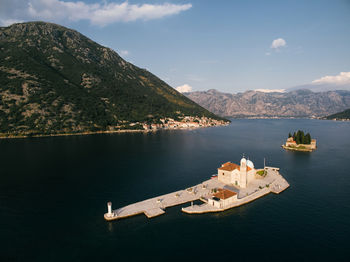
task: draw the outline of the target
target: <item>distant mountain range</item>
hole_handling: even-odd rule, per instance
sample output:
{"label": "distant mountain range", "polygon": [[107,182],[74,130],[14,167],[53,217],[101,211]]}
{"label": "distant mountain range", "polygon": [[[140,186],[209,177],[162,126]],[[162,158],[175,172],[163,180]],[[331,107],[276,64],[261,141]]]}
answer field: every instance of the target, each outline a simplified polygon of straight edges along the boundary
{"label": "distant mountain range", "polygon": [[310,90],[314,92],[323,92],[332,91],[343,90],[350,91],[350,84],[340,84],[336,85],[332,84],[306,84],[304,85],[298,86],[286,89],[287,93],[288,92],[299,90],[306,89]]}
{"label": "distant mountain range", "polygon": [[160,119],[169,118],[176,119],[182,116],[190,116],[207,117],[213,119],[221,119],[178,92],[153,74],[126,61],[111,49],[100,45],[76,31],[55,24],[42,22],[30,22],[17,24],[0,28],[0,134],[14,135],[33,134],[52,134],[72,132],[83,132],[142,128],[142,123],[159,123]]}
{"label": "distant mountain range", "polygon": [[350,108],[350,91],[339,91],[317,92],[313,92],[309,90],[297,90],[289,92],[271,92],[249,91],[242,93],[233,94],[220,92],[216,90],[212,89],[207,91],[202,91],[183,93],[188,97],[205,108],[218,115],[228,117],[320,117],[329,115]]}

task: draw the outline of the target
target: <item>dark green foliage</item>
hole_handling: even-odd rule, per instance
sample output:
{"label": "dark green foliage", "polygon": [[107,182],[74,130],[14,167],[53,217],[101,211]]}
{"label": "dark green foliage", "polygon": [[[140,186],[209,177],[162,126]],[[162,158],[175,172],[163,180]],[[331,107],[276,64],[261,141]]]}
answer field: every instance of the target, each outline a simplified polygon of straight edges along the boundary
{"label": "dark green foliage", "polygon": [[305,143],[303,144],[311,144],[311,136],[308,132],[305,137]]}
{"label": "dark green foliage", "polygon": [[288,138],[292,137],[292,134],[290,132],[288,135]]}
{"label": "dark green foliage", "polygon": [[139,68],[125,61],[114,51],[99,45],[77,32],[55,24],[40,22],[30,22],[0,28],[0,133],[18,134],[23,133],[48,134],[91,131],[99,131],[124,128],[139,129],[140,125],[128,126],[133,122],[140,122],[159,123],[160,118],[170,117],[175,119],[182,115],[197,116],[204,116],[216,119],[221,119],[176,91],[163,81],[144,69]]}
{"label": "dark green foliage", "polygon": [[298,144],[300,144],[301,143],[300,138],[301,137],[297,135],[294,139],[294,141]]}
{"label": "dark green foliage", "polygon": [[305,138],[303,137],[305,137],[304,132],[299,130],[297,134],[297,135],[299,138],[300,143],[303,144],[304,144],[304,142]]}
{"label": "dark green foliage", "polygon": [[348,109],[342,112],[337,113],[326,117],[326,119],[350,119],[350,109]]}
{"label": "dark green foliage", "polygon": [[293,138],[293,139],[296,143],[297,144],[310,144],[311,142],[311,135],[308,133],[305,135],[303,131],[299,130],[295,133],[294,131]]}

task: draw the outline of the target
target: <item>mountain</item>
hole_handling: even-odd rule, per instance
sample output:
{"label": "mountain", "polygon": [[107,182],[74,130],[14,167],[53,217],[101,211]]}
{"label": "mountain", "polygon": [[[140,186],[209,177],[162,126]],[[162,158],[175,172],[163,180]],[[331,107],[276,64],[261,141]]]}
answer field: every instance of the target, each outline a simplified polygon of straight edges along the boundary
{"label": "mountain", "polygon": [[324,119],[333,120],[350,120],[350,109],[347,109],[347,110],[337,113],[330,115],[324,118]]}
{"label": "mountain", "polygon": [[332,91],[315,93],[309,90],[298,90],[290,92],[271,92],[247,91],[243,93],[232,94],[228,93],[223,93],[212,89],[207,91],[201,91],[185,93],[186,96],[212,112],[221,116],[230,117],[310,117],[314,116],[316,117],[323,116],[338,112],[350,107],[350,91]]}
{"label": "mountain", "polygon": [[55,24],[42,22],[27,22],[0,28],[0,134],[16,135],[31,134],[48,134],[113,130],[135,128],[142,128],[141,123],[158,123],[163,118],[171,118],[176,119],[185,116],[196,116],[217,119],[221,118],[206,110],[175,90],[153,74],[126,61],[111,49],[100,45],[76,31]]}
{"label": "mountain", "polygon": [[321,92],[332,91],[343,90],[350,91],[350,84],[346,83],[347,84],[340,84],[334,85],[336,84],[331,84],[323,83],[325,84],[319,83],[321,84],[307,84],[294,87],[286,89],[288,90],[285,90],[289,92],[297,90],[306,89],[310,90],[314,92]]}

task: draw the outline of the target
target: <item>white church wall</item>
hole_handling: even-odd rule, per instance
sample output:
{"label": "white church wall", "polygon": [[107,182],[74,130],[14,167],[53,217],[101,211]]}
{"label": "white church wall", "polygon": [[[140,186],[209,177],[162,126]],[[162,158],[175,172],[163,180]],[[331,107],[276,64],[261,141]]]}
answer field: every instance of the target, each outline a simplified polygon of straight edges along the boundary
{"label": "white church wall", "polygon": [[230,171],[218,170],[218,180],[222,182],[227,184],[231,183],[231,173]]}

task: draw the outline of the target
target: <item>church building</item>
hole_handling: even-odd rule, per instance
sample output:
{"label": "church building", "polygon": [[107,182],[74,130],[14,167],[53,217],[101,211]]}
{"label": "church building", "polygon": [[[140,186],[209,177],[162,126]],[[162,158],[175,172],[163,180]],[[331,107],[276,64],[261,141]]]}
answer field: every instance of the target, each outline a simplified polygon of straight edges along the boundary
{"label": "church building", "polygon": [[232,184],[239,187],[244,188],[246,188],[249,182],[251,181],[255,178],[256,170],[255,170],[253,162],[243,157],[240,162],[240,166],[234,163],[229,162],[222,164],[222,166],[218,168],[218,180],[226,184]]}

